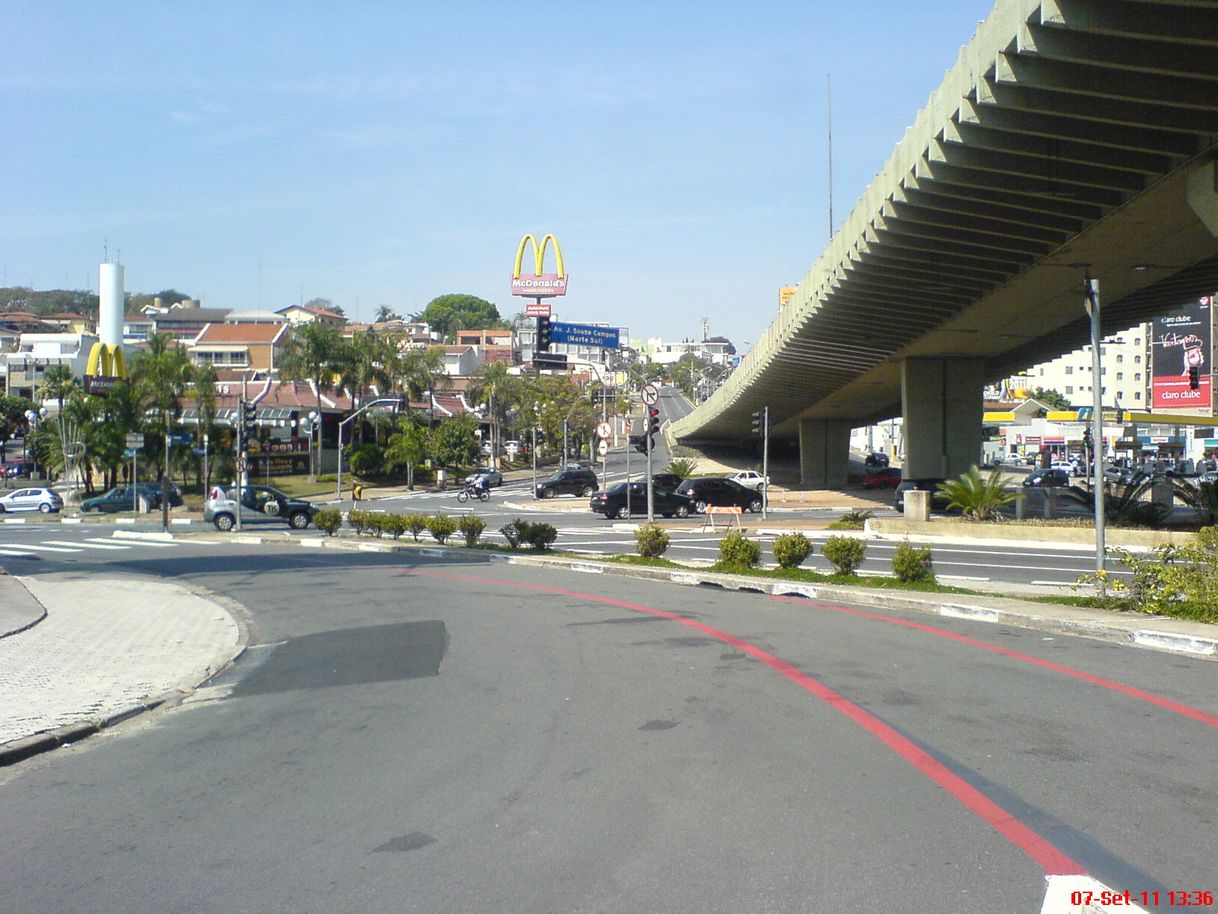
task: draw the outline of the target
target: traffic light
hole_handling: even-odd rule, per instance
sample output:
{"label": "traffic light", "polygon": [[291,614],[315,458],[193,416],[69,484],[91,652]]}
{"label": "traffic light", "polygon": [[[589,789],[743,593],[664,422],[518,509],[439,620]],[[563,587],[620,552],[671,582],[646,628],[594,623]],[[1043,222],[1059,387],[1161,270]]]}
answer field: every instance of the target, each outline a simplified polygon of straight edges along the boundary
{"label": "traffic light", "polygon": [[766,408],[752,413],[752,429],[754,434],[759,437],[764,437],[766,433]]}
{"label": "traffic light", "polygon": [[655,437],[659,434],[661,422],[660,417],[660,411],[658,407],[653,406],[648,408],[648,421],[647,434],[650,446],[654,449],[654,443]]}
{"label": "traffic light", "polygon": [[537,320],[536,331],[536,346],[535,348],[537,352],[546,352],[550,349],[551,341],[551,317],[538,316]]}
{"label": "traffic light", "polygon": [[1189,366],[1189,388],[1192,390],[1198,390],[1200,387],[1200,370],[1199,366]]}
{"label": "traffic light", "polygon": [[257,408],[256,404],[249,402],[242,402],[240,420],[241,424],[242,436],[247,439],[253,435],[256,422]]}

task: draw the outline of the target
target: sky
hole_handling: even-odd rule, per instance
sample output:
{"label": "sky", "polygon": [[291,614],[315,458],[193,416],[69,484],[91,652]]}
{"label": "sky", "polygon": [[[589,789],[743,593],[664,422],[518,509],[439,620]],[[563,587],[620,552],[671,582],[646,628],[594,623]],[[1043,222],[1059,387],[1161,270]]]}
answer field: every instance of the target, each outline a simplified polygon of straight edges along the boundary
{"label": "sky", "polygon": [[481,296],[510,318],[527,302],[508,291],[516,248],[524,234],[557,236],[569,276],[569,292],[554,304],[558,320],[623,326],[632,338],[699,339],[703,326],[747,350],[778,312],[778,288],[800,281],[829,239],[829,123],[832,127],[832,202],[835,227],[841,224],[991,7],[989,0],[746,2],[539,2],[233,3],[185,2],[93,4],[3,0],[0,9],[0,285],[98,290],[98,263],[120,259],[129,293],[177,289],[217,308],[272,309],[324,297],[365,322],[384,304],[404,316],[421,311],[435,296],[456,292]]}

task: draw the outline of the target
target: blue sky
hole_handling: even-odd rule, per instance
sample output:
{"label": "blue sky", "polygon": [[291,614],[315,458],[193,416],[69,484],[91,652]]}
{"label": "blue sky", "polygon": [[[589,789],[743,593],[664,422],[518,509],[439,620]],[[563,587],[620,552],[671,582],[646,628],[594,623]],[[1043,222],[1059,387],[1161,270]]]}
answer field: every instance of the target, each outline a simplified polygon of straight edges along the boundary
{"label": "blue sky", "polygon": [[626,325],[634,337],[697,338],[705,316],[712,334],[753,342],[775,315],[779,286],[799,281],[827,243],[826,76],[832,74],[835,221],[839,226],[991,6],[986,0],[939,0],[935,2],[580,3],[58,3],[6,1],[0,8],[0,285],[97,289],[97,263],[119,251],[131,292],[179,288],[214,307],[275,308],[321,296],[366,321],[382,303],[406,315],[441,293],[466,292],[492,300],[506,317],[523,308],[507,291],[516,247],[524,232],[557,235],[571,279],[560,319]]}

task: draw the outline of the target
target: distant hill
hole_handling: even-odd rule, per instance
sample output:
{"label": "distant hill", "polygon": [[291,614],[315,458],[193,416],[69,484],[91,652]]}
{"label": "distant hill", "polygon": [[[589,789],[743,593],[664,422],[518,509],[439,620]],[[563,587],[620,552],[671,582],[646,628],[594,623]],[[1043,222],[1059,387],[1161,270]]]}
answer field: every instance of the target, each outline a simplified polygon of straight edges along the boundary
{"label": "distant hill", "polygon": [[[74,290],[35,290],[23,287],[0,288],[0,311],[23,311],[42,317],[63,313],[77,313],[94,321],[98,319],[99,299],[97,294],[88,291]],[[170,289],[155,293],[126,293],[125,312],[134,311],[158,298],[167,305],[191,298],[186,294]]]}

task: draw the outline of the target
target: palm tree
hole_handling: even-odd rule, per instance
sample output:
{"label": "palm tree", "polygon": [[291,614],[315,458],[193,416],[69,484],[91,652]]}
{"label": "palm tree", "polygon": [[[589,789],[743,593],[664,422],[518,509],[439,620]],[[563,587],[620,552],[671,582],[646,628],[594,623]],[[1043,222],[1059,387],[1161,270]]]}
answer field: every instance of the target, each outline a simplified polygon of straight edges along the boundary
{"label": "palm tree", "polygon": [[409,399],[415,401],[421,400],[426,395],[429,399],[429,414],[434,404],[431,400],[437,387],[442,388],[447,386],[448,377],[444,371],[444,355],[441,347],[429,347],[422,349],[409,349],[401,359],[401,384]]}
{"label": "palm tree", "polygon": [[[295,330],[284,347],[279,364],[279,374],[283,379],[309,382],[314,388],[318,417],[322,416],[321,391],[323,387],[330,387],[332,378],[342,369],[344,344],[340,333],[336,326],[313,321]],[[320,467],[322,454],[322,439],[319,433],[317,461]]]}
{"label": "palm tree", "polygon": [[1006,490],[1001,470],[994,470],[984,480],[975,464],[957,479],[948,481],[942,484],[939,491],[948,498],[948,508],[959,508],[965,516],[980,521],[997,519],[1001,507],[1024,496]]}
{"label": "palm tree", "polygon": [[[166,462],[169,457],[169,437],[174,423],[181,416],[182,400],[195,380],[196,371],[184,347],[180,346],[167,333],[150,337],[147,350],[132,364],[131,379],[144,416],[152,420],[150,431],[166,436],[164,443]],[[169,478],[164,467],[157,471],[162,483],[162,507],[164,522],[167,523]]]}
{"label": "palm tree", "polygon": [[65,402],[73,392],[80,389],[80,385],[75,378],[69,365],[62,363],[58,363],[47,367],[38,391],[42,400],[53,399],[57,401],[60,413],[63,412]]}

